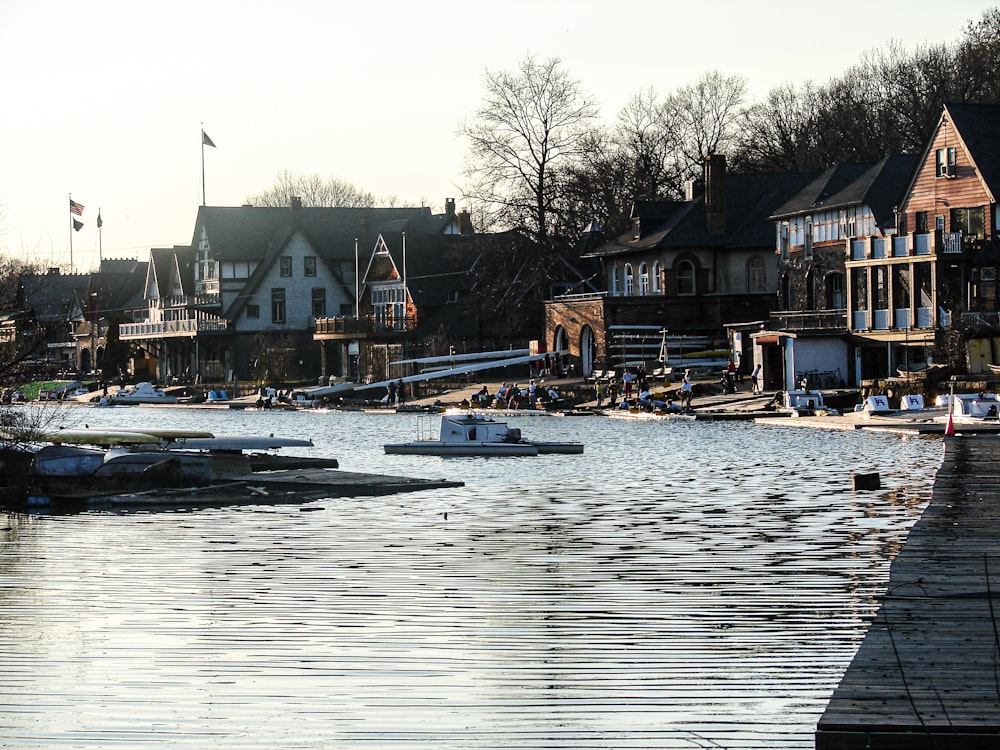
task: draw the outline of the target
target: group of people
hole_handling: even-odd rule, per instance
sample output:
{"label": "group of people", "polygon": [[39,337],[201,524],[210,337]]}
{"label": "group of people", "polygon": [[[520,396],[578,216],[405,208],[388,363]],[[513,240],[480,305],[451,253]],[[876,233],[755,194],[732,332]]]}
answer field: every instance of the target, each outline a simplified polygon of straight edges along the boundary
{"label": "group of people", "polygon": [[531,379],[526,387],[522,387],[517,383],[502,383],[497,389],[496,393],[491,393],[488,387],[484,385],[468,399],[463,400],[462,405],[468,407],[503,409],[535,409],[540,406],[548,408],[562,401],[562,396],[554,386],[547,386],[542,383],[537,383],[535,379]]}

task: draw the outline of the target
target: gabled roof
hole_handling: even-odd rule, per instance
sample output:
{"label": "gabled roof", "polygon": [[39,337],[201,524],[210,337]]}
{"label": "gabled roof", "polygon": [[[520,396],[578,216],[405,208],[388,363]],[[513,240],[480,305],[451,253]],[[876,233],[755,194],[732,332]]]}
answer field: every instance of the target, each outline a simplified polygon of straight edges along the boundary
{"label": "gabled roof", "polygon": [[366,232],[373,237],[386,226],[393,225],[396,231],[441,232],[453,217],[446,214],[434,216],[428,207],[412,208],[325,208],[321,207],[283,208],[245,206],[241,207],[211,207],[201,206],[198,213],[192,245],[197,248],[204,226],[213,258],[220,260],[261,260],[274,244],[284,245],[291,234],[298,230],[304,234],[320,255],[329,258],[354,258],[355,239],[364,240]]}
{"label": "gabled roof", "polygon": [[1000,105],[980,104],[965,104],[945,103],[942,118],[949,117],[988,190],[994,196],[1000,194],[1000,142],[997,135],[1000,131]]}
{"label": "gabled roof", "polygon": [[643,229],[641,238],[635,241],[630,231],[588,253],[585,257],[598,257],[661,249],[706,248],[771,248],[774,242],[774,230],[769,218],[774,210],[800,191],[815,177],[816,173],[730,173],[725,176],[726,230],[722,235],[709,232],[704,194],[686,202],[638,202],[633,210],[633,219],[638,211],[649,211],[639,219],[647,224],[657,215],[663,222],[651,230]]}
{"label": "gabled roof", "polygon": [[[405,234],[405,261],[403,254],[403,234],[384,232],[380,235],[398,273],[405,274],[408,292],[415,305],[422,307],[443,305],[447,302],[452,291],[464,291],[470,289],[473,282],[472,273],[488,242],[495,241],[496,235],[475,235]],[[371,283],[374,279],[366,279],[366,283]]]}
{"label": "gabled roof", "polygon": [[893,209],[901,203],[908,185],[919,162],[918,155],[891,155],[876,163],[847,163],[835,165],[810,182],[806,187],[777,209],[771,216],[772,221],[822,210],[827,211],[863,205],[870,207],[880,227],[894,225]]}
{"label": "gabled roof", "polygon": [[148,272],[148,280],[155,284],[160,298],[168,296],[172,293],[171,284],[175,274],[179,280],[182,293],[186,295],[194,294],[194,276],[195,254],[194,248],[187,246],[174,246],[170,248],[151,248],[150,253],[150,260]]}
{"label": "gabled roof", "polygon": [[70,320],[75,307],[82,310],[88,297],[91,274],[69,274],[47,273],[23,275],[20,282],[26,304],[40,323],[53,323]]}
{"label": "gabled roof", "polygon": [[97,301],[98,308],[102,315],[113,316],[124,310],[139,307],[143,308],[149,305],[144,301],[143,295],[148,263],[135,260],[118,260],[114,261],[102,261],[99,272],[91,274],[90,292],[98,294]]}

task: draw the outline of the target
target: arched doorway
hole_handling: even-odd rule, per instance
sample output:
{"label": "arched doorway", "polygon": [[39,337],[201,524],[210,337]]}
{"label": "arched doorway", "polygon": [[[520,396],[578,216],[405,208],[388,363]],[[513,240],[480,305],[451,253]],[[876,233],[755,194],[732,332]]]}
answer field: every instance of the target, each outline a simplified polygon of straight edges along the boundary
{"label": "arched doorway", "polygon": [[580,340],[581,373],[585,377],[592,375],[596,346],[596,340],[593,330],[589,325],[585,325],[581,331]]}
{"label": "arched doorway", "polygon": [[555,330],[552,347],[552,370],[556,373],[560,373],[565,370],[566,355],[569,349],[567,337],[565,328],[560,325]]}

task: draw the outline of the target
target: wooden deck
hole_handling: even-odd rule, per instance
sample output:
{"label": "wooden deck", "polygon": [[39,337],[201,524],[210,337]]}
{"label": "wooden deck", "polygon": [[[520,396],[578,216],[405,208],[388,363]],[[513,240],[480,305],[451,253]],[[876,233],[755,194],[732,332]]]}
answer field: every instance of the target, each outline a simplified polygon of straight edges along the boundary
{"label": "wooden deck", "polygon": [[816,734],[816,750],[923,748],[938,750],[1000,748],[1000,439],[992,436],[946,438],[946,457],[936,479],[933,498],[891,568],[889,588],[877,616],[819,722]]}

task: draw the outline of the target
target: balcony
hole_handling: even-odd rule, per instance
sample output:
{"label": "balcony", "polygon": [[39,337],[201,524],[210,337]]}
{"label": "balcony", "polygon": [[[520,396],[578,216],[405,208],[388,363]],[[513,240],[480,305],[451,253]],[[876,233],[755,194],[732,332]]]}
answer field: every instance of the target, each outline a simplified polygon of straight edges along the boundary
{"label": "balcony", "polygon": [[320,338],[359,337],[400,334],[416,329],[417,320],[415,316],[411,316],[399,318],[375,318],[370,316],[360,318],[348,317],[319,318],[315,319],[315,335]]}
{"label": "balcony", "polygon": [[824,331],[847,330],[847,309],[828,309],[826,310],[796,311],[784,311],[772,312],[770,316],[770,327],[775,330],[790,331],[811,331],[820,330]]}
{"label": "balcony", "polygon": [[227,331],[227,320],[205,316],[196,318],[188,318],[170,321],[123,324],[119,324],[119,338],[123,340],[152,339],[178,337],[192,337],[205,332]]}

